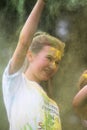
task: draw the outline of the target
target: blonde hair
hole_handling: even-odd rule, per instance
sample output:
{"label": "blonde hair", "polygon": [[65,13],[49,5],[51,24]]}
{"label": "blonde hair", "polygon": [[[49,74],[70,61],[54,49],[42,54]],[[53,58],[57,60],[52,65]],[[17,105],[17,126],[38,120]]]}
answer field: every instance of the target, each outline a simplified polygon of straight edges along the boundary
{"label": "blonde hair", "polygon": [[30,47],[29,50],[30,50],[34,53],[38,53],[44,46],[48,45],[58,49],[59,51],[60,49],[61,55],[62,57],[64,53],[65,42],[64,44],[62,41],[55,37],[45,32],[40,32],[42,31],[35,33],[35,34]]}

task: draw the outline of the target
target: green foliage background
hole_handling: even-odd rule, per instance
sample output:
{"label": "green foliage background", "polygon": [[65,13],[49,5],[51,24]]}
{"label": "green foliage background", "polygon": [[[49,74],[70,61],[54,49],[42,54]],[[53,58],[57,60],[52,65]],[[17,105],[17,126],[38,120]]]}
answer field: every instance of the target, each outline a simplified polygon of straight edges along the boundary
{"label": "green foliage background", "polygon": [[[72,107],[72,101],[74,96],[78,90],[77,85],[78,80],[81,73],[86,69],[87,59],[87,7],[87,0],[48,0],[48,1],[44,10],[43,13],[38,29],[43,29],[41,30],[46,31],[58,37],[64,41],[66,43],[65,54],[61,63],[60,66],[59,70],[55,77],[54,82],[55,87],[53,91],[54,97],[58,104],[60,108],[60,113],[62,124],[62,126],[63,130],[83,130],[86,128],[83,128],[80,120],[76,115]],[[26,19],[33,7],[36,1],[37,0],[1,0],[0,3],[0,77],[1,75],[0,82],[0,86],[3,86],[2,85],[2,74],[6,65],[12,54],[15,48],[17,43],[20,30],[22,27]],[[3,87],[0,87],[0,130],[8,130],[8,122],[4,105],[3,101],[2,88]],[[65,21],[69,23],[68,29],[68,33],[65,37],[63,36],[58,35],[57,31],[55,31],[59,29],[59,26],[57,26],[61,21]]]}

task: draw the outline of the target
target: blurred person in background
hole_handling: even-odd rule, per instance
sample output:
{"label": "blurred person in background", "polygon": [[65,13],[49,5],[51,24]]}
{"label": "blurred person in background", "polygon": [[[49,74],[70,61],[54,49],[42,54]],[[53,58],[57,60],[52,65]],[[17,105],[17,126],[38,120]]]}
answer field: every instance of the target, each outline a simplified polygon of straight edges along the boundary
{"label": "blurred person in background", "polygon": [[87,129],[87,70],[85,70],[81,75],[79,79],[78,85],[79,89],[79,91],[76,95],[73,100],[73,106],[75,110],[75,111],[80,118],[83,126],[85,130]]}
{"label": "blurred person in background", "polygon": [[58,70],[59,66],[59,64],[63,55],[64,51],[65,44],[57,38],[54,37],[47,33],[43,32],[36,32],[40,19],[43,9],[47,2],[47,0],[37,0],[36,4],[35,5],[25,23],[20,33],[20,34],[17,46],[14,52],[12,57],[9,62],[3,74],[3,83],[2,81],[3,87],[3,93],[4,101],[7,113],[9,123],[10,127],[10,130],[61,130],[61,124],[59,112],[59,109],[56,102],[51,98],[50,98],[44,90],[41,84],[43,82],[50,81],[51,79]]}

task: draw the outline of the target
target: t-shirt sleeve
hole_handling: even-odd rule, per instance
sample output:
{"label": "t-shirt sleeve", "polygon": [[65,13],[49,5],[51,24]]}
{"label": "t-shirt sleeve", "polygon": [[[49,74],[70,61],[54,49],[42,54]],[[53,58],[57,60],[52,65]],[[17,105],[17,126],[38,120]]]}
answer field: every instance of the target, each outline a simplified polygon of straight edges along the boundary
{"label": "t-shirt sleeve", "polygon": [[3,74],[4,75],[5,75],[10,78],[15,77],[15,76],[20,74],[21,73],[22,73],[26,70],[28,63],[27,59],[25,59],[23,66],[16,72],[13,74],[9,74],[9,70],[11,62],[11,60],[9,61],[7,65]]}
{"label": "t-shirt sleeve", "polygon": [[27,64],[25,63],[28,61],[25,61],[23,65],[20,69],[20,71],[19,69],[16,73],[12,74],[9,74],[9,69],[11,61],[12,60],[10,60],[3,73],[2,80],[2,85],[3,97],[4,101],[8,116],[9,118],[10,114],[9,116],[11,106],[14,99],[15,95],[18,90],[20,86],[19,83],[22,82],[22,74],[26,69]]}

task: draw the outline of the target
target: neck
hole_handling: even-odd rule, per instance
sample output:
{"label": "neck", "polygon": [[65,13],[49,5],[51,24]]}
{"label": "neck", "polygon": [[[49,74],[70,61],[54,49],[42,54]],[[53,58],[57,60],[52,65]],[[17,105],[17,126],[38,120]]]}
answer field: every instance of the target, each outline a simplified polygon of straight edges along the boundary
{"label": "neck", "polygon": [[28,68],[25,73],[25,77],[26,76],[28,80],[34,81],[40,84],[40,83],[39,79],[36,78],[31,69],[32,68]]}

